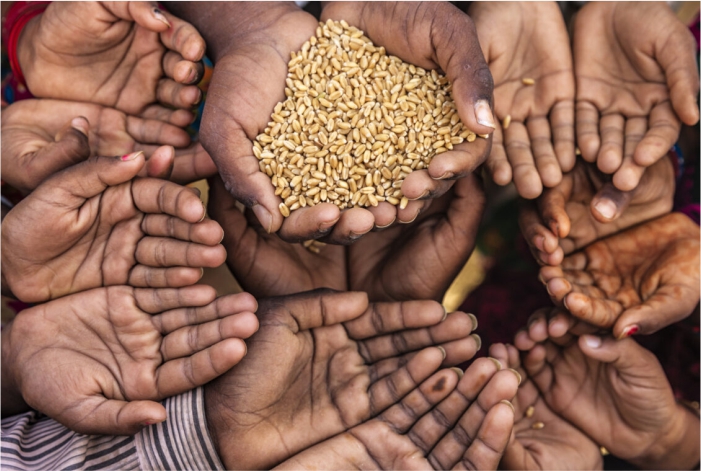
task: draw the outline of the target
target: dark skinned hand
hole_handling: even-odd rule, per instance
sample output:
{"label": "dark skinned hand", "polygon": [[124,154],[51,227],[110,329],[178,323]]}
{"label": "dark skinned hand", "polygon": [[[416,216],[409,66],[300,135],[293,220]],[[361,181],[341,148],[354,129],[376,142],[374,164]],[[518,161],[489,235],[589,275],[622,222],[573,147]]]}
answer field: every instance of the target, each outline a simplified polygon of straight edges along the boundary
{"label": "dark skinned hand", "polygon": [[579,12],[575,20],[573,46],[576,82],[576,128],[577,140],[584,159],[590,162],[596,162],[599,169],[608,174],[613,174],[613,185],[623,191],[633,190],[638,184],[646,168],[664,157],[678,138],[682,122],[692,126],[700,119],[697,104],[699,80],[694,37],[664,2],[589,2]]}
{"label": "dark skinned hand", "polygon": [[89,102],[111,107],[130,114],[151,118],[168,110],[164,107],[189,108],[201,100],[202,93],[195,85],[201,77],[204,68],[200,62],[205,53],[205,42],[194,27],[168,13],[162,12],[151,2],[63,2],[50,4],[43,13],[30,21],[22,32],[18,46],[19,63],[31,93],[37,97]]}
{"label": "dark skinned hand", "polygon": [[197,194],[192,190],[164,180],[148,178],[134,178],[145,165],[143,152],[119,157],[95,157],[61,171],[43,183],[9,212],[2,223],[2,245],[3,287],[23,302],[41,302],[96,287],[127,284],[137,287],[179,287],[193,284],[202,277],[202,267],[216,267],[225,261],[226,253],[220,242],[223,236],[221,227],[215,221],[205,220],[205,209]]}
{"label": "dark skinned hand", "polygon": [[[532,199],[540,195],[544,187],[552,188],[562,180],[562,173],[571,170],[575,161],[574,134],[574,110],[575,84],[569,37],[557,2],[539,2],[528,4],[517,2],[473,2],[468,11],[474,21],[482,48],[494,80],[495,113],[501,123],[509,116],[511,121],[506,130],[498,123],[491,152],[485,164],[495,183],[505,185],[513,181],[521,197]],[[529,86],[521,81],[529,77],[536,82]]]}
{"label": "dark skinned hand", "polygon": [[699,228],[691,219],[680,213],[673,213],[600,240],[565,258],[559,267],[541,267],[540,277],[555,303],[566,308],[573,316],[594,325],[612,330],[614,337],[620,338],[638,333],[650,334],[689,315],[699,301]]}
{"label": "dark skinned hand", "polygon": [[666,214],[672,209],[675,187],[672,163],[666,158],[658,161],[649,167],[635,189],[629,192],[618,190],[610,181],[610,176],[605,175],[592,164],[579,158],[574,169],[564,175],[562,182],[554,188],[546,190],[535,204],[524,204],[519,219],[521,230],[537,261],[542,264],[556,266],[562,263],[563,257],[600,239],[646,221]]}
{"label": "dark skinned hand", "polygon": [[402,399],[441,367],[455,365],[472,358],[477,348],[470,334],[471,326],[465,314],[453,313],[444,318],[444,311],[438,303],[427,301],[369,304],[365,293],[320,290],[292,296],[259,300],[258,316],[261,329],[247,342],[248,353],[243,361],[222,377],[206,386],[205,393],[206,413],[218,453],[227,468],[268,469],[295,454],[378,415]]}
{"label": "dark skinned hand", "polygon": [[460,378],[449,370],[440,371],[379,416],[293,456],[274,469],[328,469],[332,470],[401,469],[469,469],[496,470],[503,451],[509,440],[513,423],[514,408],[508,401],[515,395],[519,380],[507,370],[499,371],[497,363],[486,358],[481,358],[472,363]]}

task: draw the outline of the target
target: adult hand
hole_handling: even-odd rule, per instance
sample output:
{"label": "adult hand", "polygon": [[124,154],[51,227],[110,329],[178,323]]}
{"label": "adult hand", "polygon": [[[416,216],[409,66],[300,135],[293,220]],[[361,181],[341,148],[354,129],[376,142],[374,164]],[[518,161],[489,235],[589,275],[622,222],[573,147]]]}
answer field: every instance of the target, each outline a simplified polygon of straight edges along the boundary
{"label": "adult hand", "polygon": [[698,417],[676,402],[671,388],[659,363],[654,355],[640,346],[631,338],[620,340],[589,335],[575,337],[568,333],[560,337],[551,337],[545,343],[534,346],[525,357],[523,363],[525,369],[554,413],[561,416],[585,433],[596,443],[607,448],[614,455],[645,469],[691,469],[699,460],[699,424]]}
{"label": "adult hand", "polygon": [[509,440],[513,423],[513,406],[508,402],[516,393],[518,382],[517,377],[506,370],[498,371],[498,364],[484,357],[473,362],[458,382],[458,375],[449,370],[440,371],[379,416],[293,456],[274,469],[330,469],[337,470],[360,469],[497,469],[503,450]]}
{"label": "adult hand", "polygon": [[123,155],[138,151],[145,151],[148,157],[146,166],[141,171],[142,176],[169,178],[181,182],[192,178],[208,176],[216,172],[213,162],[197,143],[188,149],[156,151],[160,145],[183,147],[190,143],[189,135],[180,127],[186,126],[192,119],[192,114],[184,110],[166,111],[155,119],[146,119],[127,115],[114,109],[92,104],[44,99],[38,100],[21,100],[2,110],[2,150],[3,180],[18,189],[29,192],[54,173],[86,159],[91,155]]}
{"label": "adult hand", "polygon": [[368,305],[367,294],[354,292],[333,293],[327,290],[259,301],[258,313],[261,329],[249,340],[247,358],[225,375],[205,387],[206,416],[220,455],[226,468],[267,469],[301,451],[378,415],[408,394],[440,367],[458,364],[471,358],[478,347],[470,334],[472,325],[465,313],[453,313],[444,318],[444,311],[438,303],[427,301]]}
{"label": "adult hand", "polygon": [[167,181],[147,178],[134,178],[145,164],[142,152],[119,157],[94,157],[54,175],[11,210],[2,223],[2,242],[3,288],[8,288],[19,299],[26,302],[39,302],[101,286],[129,284],[138,287],[179,287],[194,284],[202,275],[202,267],[216,267],[225,261],[226,253],[220,242],[223,236],[221,227],[215,221],[205,220],[205,210],[196,193],[189,189]]}
{"label": "adult hand", "polygon": [[[544,186],[550,188],[561,182],[563,172],[571,170],[575,162],[574,133],[574,112],[575,84],[569,38],[561,12],[556,2],[539,2],[527,5],[517,2],[473,2],[468,11],[475,23],[481,46],[494,80],[495,113],[501,122],[510,121],[505,130],[498,122],[492,150],[485,165],[496,183],[504,186],[513,180],[521,197],[532,199],[540,195]],[[534,79],[534,85],[524,84],[522,79]]]}
{"label": "adult hand", "polygon": [[[452,85],[452,94],[461,120],[465,127],[478,134],[491,134],[495,127],[492,109],[493,81],[479,45],[474,25],[469,17],[447,2],[430,4],[394,2],[327,2],[322,11],[321,20],[343,20],[360,29],[377,45],[385,47],[387,53],[427,70],[442,69]],[[470,143],[466,142],[454,146],[453,150],[435,156],[426,170],[413,171],[402,183],[402,192],[409,200],[423,200],[440,196],[450,188],[456,179],[473,172],[488,156],[492,139],[478,139]],[[408,222],[415,218],[422,201],[418,201],[411,211],[398,212],[397,217],[400,222]]]}
{"label": "adult hand", "polygon": [[[139,289],[123,286],[95,289],[68,296],[21,312],[2,332],[3,392],[7,390],[6,380],[15,386],[28,406],[41,412],[79,433],[119,435],[136,433],[141,427],[166,420],[166,409],[158,401],[205,384],[228,370],[246,354],[246,346],[242,340],[252,335],[258,328],[255,298],[245,293],[215,299],[215,290],[204,285],[177,289]],[[3,416],[6,411],[3,396]]]}
{"label": "adult hand", "polygon": [[600,239],[646,221],[666,214],[672,209],[675,188],[673,167],[669,159],[661,159],[649,167],[635,189],[629,192],[620,191],[610,182],[610,178],[597,169],[594,164],[579,160],[572,171],[564,175],[562,182],[554,188],[546,190],[535,205],[525,204],[519,217],[520,228],[536,259],[543,264],[556,266],[562,263],[563,257]]}
{"label": "adult hand", "polygon": [[540,277],[555,303],[564,306],[572,315],[591,324],[606,328],[611,328],[615,337],[620,338],[638,333],[650,334],[689,315],[699,301],[699,227],[686,216],[680,213],[673,213],[588,245],[584,250],[566,257],[560,267],[541,267]]}
{"label": "adult hand", "polygon": [[192,26],[168,13],[162,12],[150,2],[87,2],[83,3],[51,3],[43,14],[31,20],[22,32],[18,46],[19,63],[29,89],[34,96],[39,97],[91,102],[114,108],[129,114],[150,117],[165,111],[164,105],[187,109],[199,102],[203,93],[195,86],[204,71],[201,63],[205,50],[205,41]]}
{"label": "adult hand", "polygon": [[[577,428],[552,411],[533,382],[522,368],[518,350],[513,345],[493,344],[489,350],[490,356],[499,360],[502,364],[517,370],[523,379],[512,402],[515,409],[514,430],[513,437],[506,449],[500,466],[504,469],[527,470],[572,469],[591,470],[604,468],[599,446]],[[539,423],[545,425],[538,429]]]}
{"label": "adult hand", "polygon": [[647,167],[665,156],[678,137],[682,121],[690,126],[698,122],[699,112],[696,102],[699,85],[699,79],[694,38],[686,26],[681,23],[669,7],[662,2],[590,2],[581,9],[575,20],[573,44],[576,84],[576,128],[577,140],[583,156],[588,162],[596,162],[599,169],[613,176],[613,183],[619,190],[630,191],[636,187]]}

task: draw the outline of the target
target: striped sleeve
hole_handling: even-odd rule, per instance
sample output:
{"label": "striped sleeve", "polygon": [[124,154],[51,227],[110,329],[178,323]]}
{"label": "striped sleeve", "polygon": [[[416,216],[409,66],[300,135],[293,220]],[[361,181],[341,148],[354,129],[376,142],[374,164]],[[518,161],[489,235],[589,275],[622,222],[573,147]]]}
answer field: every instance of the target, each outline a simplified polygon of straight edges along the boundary
{"label": "striped sleeve", "polygon": [[223,469],[208,432],[204,412],[204,395],[202,387],[189,392],[167,399],[163,403],[167,411],[167,420],[163,423],[147,427],[134,436],[94,436],[75,433],[58,423],[34,411],[11,417],[2,420],[1,453],[2,468],[17,470],[53,469],[70,470],[78,469],[93,470],[186,470]]}

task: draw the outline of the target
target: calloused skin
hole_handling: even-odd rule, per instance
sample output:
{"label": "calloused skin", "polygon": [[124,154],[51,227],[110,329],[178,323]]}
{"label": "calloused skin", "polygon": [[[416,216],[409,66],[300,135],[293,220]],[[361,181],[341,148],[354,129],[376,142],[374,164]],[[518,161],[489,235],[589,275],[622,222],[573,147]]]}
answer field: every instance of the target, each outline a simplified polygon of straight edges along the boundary
{"label": "calloused skin", "polygon": [[141,172],[142,176],[169,178],[179,182],[189,182],[214,174],[217,168],[199,143],[174,152],[169,150],[169,159],[156,151],[161,144],[185,148],[190,142],[190,137],[181,127],[188,125],[192,119],[192,113],[185,110],[167,110],[156,119],[146,119],[128,115],[114,109],[93,104],[46,99],[31,99],[17,102],[2,110],[2,149],[3,181],[22,191],[29,192],[51,175],[71,165],[85,160],[92,155],[119,156],[138,151],[145,151],[148,157],[147,164]]}
{"label": "calloused skin", "polygon": [[331,245],[320,248],[319,253],[313,253],[299,244],[289,244],[273,234],[267,234],[247,210],[243,215],[218,179],[211,179],[209,214],[225,228],[224,244],[227,249],[229,268],[245,289],[257,296],[277,296],[324,287],[342,290],[358,290],[367,292],[372,301],[398,301],[416,299],[442,300],[449,285],[472,253],[485,202],[485,196],[478,178],[472,174],[457,181],[448,193],[437,199],[411,224],[394,226],[384,230],[370,233],[347,248]]}
{"label": "calloused skin", "polygon": [[220,244],[223,235],[221,227],[215,221],[205,220],[205,209],[196,192],[171,182],[150,178],[133,178],[145,167],[144,153],[136,153],[121,157],[93,157],[58,173],[43,183],[9,212],[2,223],[2,241],[3,289],[24,302],[40,302],[102,286],[129,284],[136,287],[179,287],[193,284],[201,278],[203,267],[216,267],[225,261],[226,252]]}
{"label": "calloused skin", "polygon": [[410,469],[496,469],[511,434],[514,412],[508,401],[515,395],[518,384],[514,375],[506,371],[498,371],[495,362],[482,358],[472,363],[459,380],[454,371],[444,370],[437,373],[379,416],[293,456],[275,469]]}
{"label": "calloused skin", "polygon": [[533,323],[540,323],[539,327],[528,331],[529,335],[516,340],[518,348],[526,352],[523,362],[523,367],[551,409],[585,433],[596,443],[607,448],[613,455],[626,460],[643,469],[691,469],[699,460],[699,423],[698,416],[676,402],[673,392],[656,357],[630,338],[619,340],[591,335],[576,336],[568,332],[555,336],[550,330],[545,316],[540,315]]}
{"label": "calloused skin", "polygon": [[[512,400],[515,410],[514,435],[506,448],[500,465],[502,469],[529,470],[564,469],[578,469],[585,470],[604,469],[599,446],[577,428],[552,411],[533,382],[522,367],[519,352],[513,345],[494,344],[489,347],[489,355],[505,365],[518,371],[523,378],[515,398]],[[541,422],[546,425],[541,429],[534,429],[533,424]],[[526,417],[526,411],[533,406],[532,416]]]}
{"label": "calloused skin", "polygon": [[575,18],[573,40],[574,67],[576,80],[576,127],[577,141],[585,160],[596,163],[600,170],[613,176],[612,182],[620,191],[631,191],[637,186],[647,167],[664,157],[678,138],[682,122],[692,126],[700,120],[697,99],[699,80],[695,41],[690,31],[664,2],[589,2],[581,9]]}
{"label": "calloused skin", "polygon": [[542,264],[556,266],[560,264],[565,256],[607,236],[612,235],[635,225],[668,213],[672,209],[675,189],[674,173],[671,161],[665,157],[649,167],[635,189],[629,192],[623,192],[614,187],[609,177],[596,168],[595,164],[579,159],[572,171],[565,174],[562,182],[552,189],[547,189],[535,204],[525,204],[519,216],[519,223],[524,237],[537,261]]}
{"label": "calloused skin", "polygon": [[470,333],[472,327],[464,313],[453,313],[444,318],[445,312],[438,303],[430,301],[368,304],[367,295],[359,292],[334,292],[330,290],[318,290],[297,295],[259,300],[258,316],[261,329],[247,342],[248,352],[244,360],[225,375],[205,387],[206,414],[219,455],[227,468],[268,469],[297,453],[379,415],[406,396],[442,366],[453,366],[473,357],[477,347]]}
{"label": "calloused skin", "polygon": [[[314,239],[336,244],[347,244],[376,227],[384,227],[396,220],[406,222],[414,219],[425,202],[415,201],[399,212],[393,205],[384,204],[372,209],[355,208],[341,212],[334,204],[326,203],[296,210],[286,219],[279,212],[280,198],[275,195],[268,176],[259,171],[258,162],[252,151],[252,141],[265,127],[276,104],[284,99],[284,84],[290,52],[297,51],[314,34],[318,24],[314,18],[291,3],[248,4],[244,2],[223,4],[171,5],[172,10],[191,21],[202,31],[213,54],[215,66],[203,117],[201,132],[202,142],[216,163],[226,187],[237,199],[252,210],[267,233],[277,232],[283,240],[293,242]],[[478,80],[461,80],[465,95],[473,99],[476,94],[485,99],[491,99],[491,81],[485,64],[482,68],[477,61],[484,62],[478,47],[466,48],[457,51],[462,56],[468,55]],[[451,182],[434,182],[427,172],[414,172],[420,181],[413,191],[410,177],[406,179],[403,190],[410,198],[435,197],[448,189]],[[442,48],[447,52],[456,46],[443,41],[440,47],[431,43],[427,21],[417,24],[420,63],[434,68],[440,61],[430,55]],[[463,170],[476,167],[486,158],[490,143],[480,138],[472,147],[475,151],[460,153],[459,158],[444,160],[445,165],[457,165]],[[450,10],[448,26],[456,34],[474,36],[465,26],[470,26],[469,19],[451,6],[441,5],[434,8]],[[334,4],[324,8],[324,14],[348,16],[357,14],[357,6]],[[460,111],[465,123],[472,129],[481,133],[492,132],[489,127],[479,125],[473,112]],[[459,176],[457,167],[451,177],[449,168],[436,166],[434,177],[452,178]],[[391,38],[376,37],[377,41],[392,50]],[[370,35],[381,25],[367,26]],[[455,55],[455,65],[449,71],[462,64]],[[201,14],[202,7],[211,13],[205,17]],[[377,7],[363,6],[364,11]],[[469,93],[478,89],[487,92]],[[450,35],[444,31],[442,40]],[[468,44],[478,45],[475,39]],[[383,17],[390,18],[385,11]]]}
{"label": "calloused skin", "polygon": [[[473,2],[468,11],[474,21],[484,54],[494,79],[495,111],[498,121],[492,150],[486,162],[486,167],[495,182],[503,186],[513,181],[520,196],[531,199],[540,195],[544,187],[551,188],[561,182],[563,172],[571,170],[575,162],[574,131],[574,111],[575,83],[569,36],[557,2],[540,2],[525,4],[518,2]],[[506,116],[510,116],[510,124],[506,130],[501,128]],[[523,78],[531,78],[536,82],[530,86],[522,83]]]}
{"label": "calloused skin", "polygon": [[256,301],[251,295],[244,293],[215,299],[216,293],[211,287],[201,285],[178,289],[140,289],[124,286],[94,289],[75,294],[22,311],[2,332],[2,415],[14,415],[33,408],[79,433],[119,435],[134,434],[143,427],[166,419],[166,409],[158,401],[205,384],[228,370],[246,354],[244,340],[257,330]]}
{"label": "calloused skin", "polygon": [[150,2],[68,2],[50,4],[43,13],[30,21],[22,32],[18,46],[19,63],[31,94],[37,97],[89,102],[111,107],[132,115],[141,115],[145,118],[156,118],[167,111],[167,107],[190,108],[202,98],[201,92],[195,85],[201,77],[203,70],[202,60],[206,48],[204,40],[193,26],[166,12],[154,13],[155,5]]}
{"label": "calloused skin", "polygon": [[680,213],[671,213],[591,244],[581,251],[565,257],[560,267],[541,267],[540,277],[555,303],[566,308],[575,317],[588,323],[611,330],[616,338],[640,333],[649,334],[688,316],[699,301],[699,228],[691,219]]}

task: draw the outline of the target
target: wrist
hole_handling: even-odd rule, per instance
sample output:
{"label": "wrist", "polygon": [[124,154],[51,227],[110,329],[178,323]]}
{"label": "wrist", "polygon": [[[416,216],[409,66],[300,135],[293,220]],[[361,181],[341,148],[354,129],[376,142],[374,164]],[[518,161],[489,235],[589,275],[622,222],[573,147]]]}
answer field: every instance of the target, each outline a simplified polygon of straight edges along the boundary
{"label": "wrist", "polygon": [[648,453],[637,459],[630,461],[641,469],[692,469],[698,464],[700,457],[700,439],[699,418],[698,414],[679,404],[676,408],[676,413],[669,431],[660,435],[660,439],[650,448]]}

